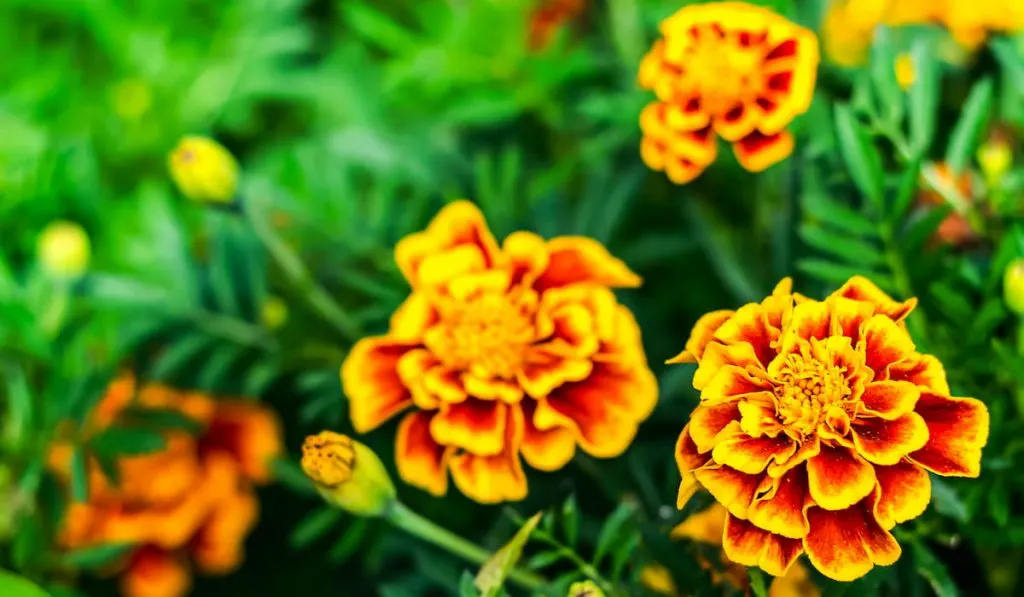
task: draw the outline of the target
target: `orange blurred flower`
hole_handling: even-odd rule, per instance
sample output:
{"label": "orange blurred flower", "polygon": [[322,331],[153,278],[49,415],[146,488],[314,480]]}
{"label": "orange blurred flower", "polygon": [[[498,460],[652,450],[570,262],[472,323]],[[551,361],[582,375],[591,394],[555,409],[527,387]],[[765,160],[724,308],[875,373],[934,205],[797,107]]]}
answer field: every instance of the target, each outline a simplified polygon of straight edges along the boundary
{"label": "orange blurred flower", "polygon": [[438,496],[446,493],[448,469],[458,489],[481,504],[523,499],[527,494],[527,481],[520,462],[520,454],[533,467],[547,471],[558,470],[572,458],[576,445],[596,457],[613,457],[623,452],[655,405],[658,385],[646,362],[637,325],[629,310],[618,303],[610,288],[638,286],[642,280],[598,243],[584,237],[560,237],[547,241],[530,232],[513,232],[500,247],[476,206],[464,200],[445,206],[425,231],[408,236],[396,246],[396,262],[413,291],[393,316],[387,334],[363,339],[354,346],[342,367],[341,375],[355,429],[365,433],[412,406],[398,427],[396,460],[399,474],[407,482]]}
{"label": "orange blurred flower", "polygon": [[822,302],[791,293],[791,282],[785,279],[765,301],[705,315],[696,324],[684,351],[670,362],[697,362],[693,386],[701,391],[700,402],[679,437],[675,456],[683,477],[677,504],[682,507],[700,484],[728,509],[722,543],[729,560],[783,577],[800,554],[806,551],[813,566],[832,579],[846,581],[861,577],[875,565],[894,564],[902,550],[888,530],[923,513],[930,498],[929,471],[944,476],[976,477],[980,471],[981,450],[987,440],[990,419],[985,404],[972,398],[951,397],[942,365],[934,356],[918,353],[902,322],[916,305],[916,299],[896,302],[865,278],[854,277]]}
{"label": "orange blurred flower", "polygon": [[[722,546],[727,511],[725,507],[716,503],[709,508],[690,516],[673,530],[671,536],[676,539],[683,539],[718,547]],[[784,576],[774,579],[770,584],[768,593],[769,597],[819,597],[821,592],[810,579],[807,569],[798,561]],[[723,550],[721,554],[721,566],[716,568],[708,561],[698,555],[698,561],[702,568],[711,570],[712,580],[716,585],[727,585],[744,594],[749,594],[749,578],[746,568],[729,560]],[[678,590],[667,571],[656,566],[644,570],[641,581],[649,588],[657,592],[668,595],[676,595]]]}
{"label": "orange blurred flower", "polygon": [[531,16],[529,27],[529,47],[536,50],[542,49],[548,46],[559,28],[580,16],[586,7],[586,0],[541,0]]}
{"label": "orange blurred flower", "polygon": [[[116,464],[120,482],[116,486],[109,482],[96,462],[89,462],[89,502],[69,504],[58,543],[67,550],[123,541],[138,545],[120,564],[122,593],[129,597],[179,597],[189,592],[192,566],[205,574],[226,574],[238,567],[243,559],[243,542],[258,518],[258,505],[253,486],[270,480],[268,462],[282,451],[281,428],[273,412],[253,402],[229,400],[216,401],[203,394],[175,390],[158,384],[139,387],[129,374],[114,381],[90,417],[85,433],[94,435],[115,424],[131,425],[123,416],[127,407],[170,410],[191,418],[202,428],[196,437],[184,430],[165,431],[166,447],[161,452],[120,458]],[[50,466],[65,482],[70,479],[71,444],[59,443],[51,447]]]}
{"label": "orange blurred flower", "polygon": [[756,173],[786,158],[793,150],[793,138],[786,129],[795,117],[808,110],[814,90],[819,53],[816,35],[767,9],[739,2],[722,2],[686,6],[660,24],[663,38],[657,41],[641,63],[638,79],[641,86],[654,92],[658,98],[643,111],[639,122],[644,135],[640,155],[651,169],[665,172],[672,181],[680,185],[695,179],[716,157],[718,135],[731,144],[742,167]]}
{"label": "orange blurred flower", "polygon": [[[971,242],[977,238],[977,234],[966,216],[958,211],[954,210],[949,213],[939,225],[935,232],[933,241],[938,244],[949,244],[955,246],[960,246]],[[951,167],[945,163],[935,164],[934,171],[938,179],[938,184],[946,186],[966,201],[968,207],[972,207],[974,203],[973,180],[971,171],[966,170],[958,176],[954,175]],[[924,210],[928,210],[947,205],[947,201],[939,191],[928,180],[923,180],[921,189],[917,197],[917,205]]]}

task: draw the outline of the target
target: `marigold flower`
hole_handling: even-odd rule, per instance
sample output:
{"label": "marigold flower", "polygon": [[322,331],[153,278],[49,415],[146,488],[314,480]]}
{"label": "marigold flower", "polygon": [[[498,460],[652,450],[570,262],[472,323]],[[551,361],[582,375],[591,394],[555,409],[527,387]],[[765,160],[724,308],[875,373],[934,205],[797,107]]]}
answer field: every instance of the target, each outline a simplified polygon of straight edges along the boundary
{"label": "marigold flower", "polygon": [[640,125],[644,135],[640,156],[651,169],[665,172],[674,183],[683,184],[697,177],[716,158],[716,136],[732,144],[741,166],[756,173],[786,158],[793,151],[793,140],[786,127],[809,108],[814,88],[819,54],[816,35],[767,9],[739,2],[721,2],[686,6],[661,24],[662,39],[658,40],[640,64],[639,85],[654,92],[658,98],[641,113]]}
{"label": "marigold flower", "polygon": [[[86,423],[86,435],[98,433],[113,424],[131,425],[131,419],[123,420],[126,407],[170,409],[193,419],[201,429],[196,437],[184,431],[165,431],[166,449],[155,453],[121,458],[116,464],[120,483],[113,486],[102,473],[97,462],[89,462],[89,502],[70,504],[58,541],[62,547],[69,549],[124,542],[138,545],[122,560],[121,590],[126,597],[181,597],[191,586],[191,566],[206,574],[227,574],[241,564],[245,539],[257,522],[258,505],[253,486],[270,480],[268,461],[282,452],[280,425],[272,412],[250,401],[214,400],[204,394],[180,391],[158,385],[147,385],[137,390],[133,377],[126,375],[114,381]],[[65,483],[70,479],[71,445],[59,442],[50,451],[50,466]]]}
{"label": "marigold flower", "polygon": [[364,445],[344,435],[328,431],[324,431],[314,436],[308,436],[303,444],[301,465],[304,472],[314,483],[319,493],[329,502],[345,510],[361,516],[380,516],[396,499],[396,490],[384,466],[374,452]]}
{"label": "marigold flower", "polygon": [[476,206],[463,200],[446,206],[424,232],[410,235],[396,246],[396,262],[413,291],[392,317],[388,334],[361,340],[352,349],[340,370],[355,430],[367,432],[410,407],[398,426],[396,461],[402,479],[437,496],[446,493],[448,470],[459,490],[482,504],[522,499],[528,492],[520,455],[534,468],[553,472],[570,461],[577,445],[596,457],[613,457],[623,452],[655,405],[658,385],[646,362],[637,325],[629,310],[617,302],[610,288],[639,286],[640,279],[596,241],[580,237],[560,237],[545,241],[531,232],[514,232],[499,246]]}
{"label": "marigold flower", "polygon": [[37,241],[37,259],[46,272],[56,277],[63,278],[76,278],[83,274],[88,266],[91,251],[89,237],[83,228],[76,223],[65,221],[55,221],[46,226],[40,234]]}
{"label": "marigold flower", "polygon": [[[971,171],[964,171],[958,176],[954,174],[952,168],[946,163],[935,164],[934,171],[939,182],[935,186],[925,178],[917,198],[917,204],[925,210],[947,205],[947,200],[935,187],[939,185],[944,185],[956,193],[972,206],[974,202],[973,177]],[[969,243],[976,238],[977,234],[966,216],[958,211],[954,210],[947,215],[939,225],[935,232],[933,240],[936,244],[947,244],[959,246]]]}
{"label": "marigold flower", "polygon": [[235,159],[227,149],[212,139],[198,136],[189,136],[182,139],[169,156],[169,166],[172,178],[182,194],[193,201],[217,204],[226,204],[234,201],[238,184],[239,170]]}
{"label": "marigold flower", "polygon": [[1024,316],[1024,258],[1018,258],[1009,264],[1004,273],[1003,281],[1004,287],[1004,298],[1008,308],[1018,315]]}
{"label": "marigold flower", "polygon": [[980,471],[981,450],[988,438],[989,416],[984,403],[972,398],[951,397],[943,367],[935,357],[917,352],[903,322],[916,305],[916,298],[898,303],[864,278],[854,277],[822,302],[793,294],[788,278],[778,285],[771,296],[733,311],[712,313],[698,320],[684,351],[670,362],[697,362],[693,386],[701,392],[700,401],[678,439],[676,457],[682,475],[678,503],[681,508],[700,484],[727,508],[722,544],[729,560],[783,577],[800,554],[806,552],[812,564],[825,575],[841,582],[858,578],[877,565],[890,565],[900,557],[900,546],[889,532],[896,524],[920,516],[930,500],[929,472],[945,476],[976,477]]}

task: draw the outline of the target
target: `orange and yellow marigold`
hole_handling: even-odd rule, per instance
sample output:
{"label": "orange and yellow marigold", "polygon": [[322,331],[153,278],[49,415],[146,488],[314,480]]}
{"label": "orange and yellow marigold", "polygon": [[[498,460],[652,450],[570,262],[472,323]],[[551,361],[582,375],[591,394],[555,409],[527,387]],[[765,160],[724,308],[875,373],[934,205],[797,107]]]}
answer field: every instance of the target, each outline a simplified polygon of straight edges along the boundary
{"label": "orange and yellow marigold", "polygon": [[816,35],[767,9],[737,1],[688,5],[661,23],[662,39],[658,40],[640,64],[639,83],[658,97],[641,113],[640,124],[644,136],[641,146],[642,159],[652,169],[665,172],[674,183],[683,184],[696,178],[717,157],[717,136],[731,143],[741,166],[756,173],[786,158],[792,152],[794,141],[786,126],[810,107],[819,57]]}
{"label": "orange and yellow marigold", "polygon": [[706,315],[697,322],[684,351],[671,362],[698,362],[693,384],[701,393],[700,402],[677,441],[676,458],[683,477],[679,494],[680,508],[700,485],[728,509],[722,543],[729,560],[782,577],[804,551],[813,565],[828,577],[843,581],[858,578],[875,566],[896,562],[902,550],[889,531],[898,523],[915,518],[924,512],[930,498],[929,471],[940,475],[974,477],[979,474],[981,451],[987,439],[990,419],[985,404],[972,398],[951,397],[942,365],[935,357],[917,352],[903,322],[917,303],[915,299],[898,303],[865,279],[856,276],[822,302],[792,293],[787,279],[764,301]]}
{"label": "orange and yellow marigold", "polygon": [[656,403],[657,386],[642,349],[639,329],[630,311],[616,300],[611,288],[639,286],[640,279],[596,241],[580,237],[559,237],[546,241],[529,232],[514,232],[499,247],[477,207],[463,200],[444,208],[425,231],[403,239],[396,248],[396,262],[413,291],[393,316],[387,334],[364,339],[355,345],[343,365],[341,375],[355,429],[365,433],[410,407],[398,426],[396,457],[398,472],[405,481],[440,496],[446,492],[448,470],[460,491],[478,502],[491,503],[525,498],[528,487],[519,456],[536,469],[558,470],[572,458],[576,446],[597,457],[613,457],[624,451]]}
{"label": "orange and yellow marigold", "polygon": [[[269,461],[282,450],[280,426],[274,413],[253,402],[228,400],[216,401],[203,394],[180,391],[158,385],[145,385],[137,390],[133,377],[126,376],[114,381],[90,418],[87,434],[101,433],[112,424],[131,425],[131,419],[124,420],[126,407],[169,409],[194,420],[200,430],[197,436],[181,428],[164,432],[166,447],[159,452],[120,458],[116,464],[119,480],[116,486],[107,479],[96,462],[89,462],[89,502],[70,504],[58,542],[67,550],[111,543],[131,543],[135,545],[114,567],[121,572],[121,592],[128,597],[179,597],[186,594],[191,584],[191,568],[207,574],[226,574],[241,565],[245,538],[256,523],[259,507],[253,486],[270,480]],[[60,442],[51,449],[50,466],[66,482],[70,477],[72,446]]]}

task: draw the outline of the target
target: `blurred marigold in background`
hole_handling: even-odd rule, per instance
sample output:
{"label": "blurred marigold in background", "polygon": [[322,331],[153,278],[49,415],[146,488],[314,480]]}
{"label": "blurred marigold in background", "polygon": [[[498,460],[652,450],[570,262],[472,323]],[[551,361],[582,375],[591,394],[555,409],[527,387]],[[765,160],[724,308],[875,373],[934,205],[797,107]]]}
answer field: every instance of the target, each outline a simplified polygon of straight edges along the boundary
{"label": "blurred marigold in background", "polygon": [[83,274],[87,268],[90,259],[91,247],[89,238],[85,230],[78,224],[66,221],[57,221],[49,224],[42,230],[37,241],[37,259],[44,270],[51,275],[60,278],[76,278]]}
{"label": "blurred marigold in background", "polygon": [[676,184],[685,184],[700,175],[717,157],[717,136],[731,143],[739,163],[749,171],[759,172],[790,156],[795,141],[786,129],[795,117],[808,110],[814,91],[819,54],[815,33],[793,23],[767,9],[739,2],[723,2],[687,6],[662,22],[662,35],[640,64],[639,85],[654,92],[658,98],[644,109],[639,120],[642,131],[641,157],[652,170],[663,171]]}
{"label": "blurred marigold in background", "polygon": [[[671,536],[676,539],[684,539],[721,548],[727,511],[725,507],[717,503],[707,509],[692,515],[674,529]],[[785,576],[774,579],[769,586],[768,597],[819,597],[821,593],[809,578],[808,570],[798,562],[789,569]],[[730,561],[722,551],[721,556],[721,565],[715,565],[699,555],[697,560],[703,569],[710,570],[713,584],[728,586],[744,594],[749,594],[749,576],[745,567]],[[656,564],[644,569],[641,581],[651,590],[667,595],[677,595],[677,589],[668,571]]]}
{"label": "blurred marigold in background", "polygon": [[239,169],[236,160],[228,150],[211,138],[196,136],[189,136],[182,139],[169,156],[169,166],[172,178],[182,194],[191,200],[204,203],[224,204],[233,202],[237,192]]}
{"label": "blurred marigold in background", "polygon": [[445,206],[425,231],[408,236],[395,247],[396,262],[413,291],[392,317],[386,335],[362,339],[351,350],[340,371],[354,428],[362,434],[411,407],[398,426],[396,456],[398,473],[407,482],[438,496],[446,493],[448,470],[459,490],[481,504],[523,499],[527,494],[527,482],[519,456],[536,469],[555,471],[572,459],[576,445],[596,457],[615,457],[625,450],[657,401],[657,383],[645,359],[639,329],[629,309],[619,304],[610,288],[639,286],[642,280],[596,241],[581,237],[559,237],[546,241],[531,232],[514,232],[499,246],[477,207],[464,200]]}
{"label": "blurred marigold in background", "polygon": [[922,185],[918,194],[916,204],[925,211],[946,207],[949,203],[945,196],[936,186],[940,185],[944,187],[945,194],[958,198],[963,204],[955,207],[942,221],[934,233],[933,242],[937,244],[947,244],[955,246],[967,245],[979,236],[965,214],[974,208],[975,200],[972,171],[964,170],[958,177],[947,163],[934,164],[934,177],[933,182],[922,176]]}
{"label": "blurred marigold in background", "polygon": [[[258,519],[258,502],[253,486],[270,481],[269,462],[282,452],[281,427],[274,412],[256,403],[240,400],[215,400],[201,393],[174,390],[160,385],[137,386],[132,376],[126,375],[114,381],[92,414],[85,434],[95,438],[114,425],[131,427],[134,408],[169,411],[188,417],[200,428],[196,436],[184,429],[163,431],[166,447],[158,452],[120,458],[116,463],[119,484],[110,483],[95,460],[88,463],[89,493],[88,503],[70,503],[58,541],[62,548],[73,549],[124,542],[136,545],[113,569],[121,574],[122,593],[128,597],[178,597],[187,593],[191,584],[191,568],[210,575],[228,574],[242,564],[244,541]],[[57,443],[50,452],[50,466],[64,482],[69,482],[73,447],[68,443]]]}
{"label": "blurred marigold in background", "polygon": [[864,278],[854,277],[822,302],[791,293],[791,280],[781,282],[770,297],[734,311],[715,311],[698,320],[683,352],[670,362],[698,362],[693,384],[702,395],[677,443],[676,460],[683,477],[678,498],[680,509],[700,485],[728,509],[723,528],[723,548],[731,562],[758,567],[775,576],[785,576],[800,554],[806,552],[812,564],[829,578],[846,582],[864,575],[875,565],[890,565],[900,557],[901,548],[890,532],[895,525],[922,515],[931,497],[929,472],[944,476],[977,477],[980,471],[981,451],[988,438],[989,414],[984,404],[976,399],[951,397],[943,366],[935,357],[917,352],[903,322],[916,305],[916,299],[897,302]]}
{"label": "blurred marigold in background", "polygon": [[586,0],[541,0],[531,16],[529,27],[529,47],[538,50],[547,47],[551,42],[558,29],[581,15],[586,6]]}
{"label": "blurred marigold in background", "polygon": [[1024,4],[1017,0],[833,0],[827,10],[821,27],[826,55],[833,61],[843,66],[857,66],[865,61],[877,27],[883,25],[894,27],[935,23],[946,27],[955,42],[966,49],[973,51],[983,44],[990,33],[1012,33],[1024,29]]}

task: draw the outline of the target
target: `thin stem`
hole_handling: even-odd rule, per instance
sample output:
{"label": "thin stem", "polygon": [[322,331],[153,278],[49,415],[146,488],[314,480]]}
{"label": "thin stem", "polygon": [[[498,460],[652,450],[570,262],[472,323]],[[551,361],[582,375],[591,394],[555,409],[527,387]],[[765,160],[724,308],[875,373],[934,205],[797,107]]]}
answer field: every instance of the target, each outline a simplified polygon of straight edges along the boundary
{"label": "thin stem", "polygon": [[581,573],[595,582],[611,597],[617,597],[621,594],[613,583],[603,577],[599,571],[591,564],[582,559],[574,550],[563,544],[541,528],[534,531],[534,536],[539,540],[550,545],[559,556],[573,563]]}
{"label": "thin stem", "polygon": [[[453,533],[407,508],[402,504],[396,501],[384,516],[388,521],[410,534],[441,548],[468,561],[478,564],[483,564],[490,559],[491,555],[487,550]],[[508,574],[508,579],[529,590],[535,591],[544,587],[548,583],[544,578],[532,572],[514,567]]]}
{"label": "thin stem", "polygon": [[295,289],[321,317],[331,324],[344,336],[350,339],[357,339],[361,334],[358,322],[342,309],[314,278],[298,256],[287,244],[280,239],[264,219],[257,214],[258,210],[243,200],[241,209],[255,234],[271,256],[276,262]]}

